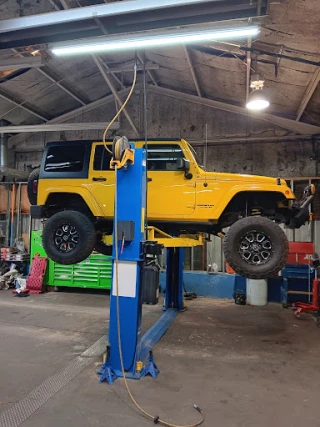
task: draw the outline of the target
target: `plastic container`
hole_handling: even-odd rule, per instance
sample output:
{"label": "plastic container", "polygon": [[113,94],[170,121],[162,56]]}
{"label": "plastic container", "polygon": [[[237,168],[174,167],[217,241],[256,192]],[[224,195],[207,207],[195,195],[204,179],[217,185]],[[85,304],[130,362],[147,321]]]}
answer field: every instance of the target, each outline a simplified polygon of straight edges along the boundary
{"label": "plastic container", "polygon": [[267,296],[267,280],[263,279],[247,279],[247,288],[246,292],[247,294],[246,296],[247,304],[254,306],[263,306],[267,305],[268,301]]}

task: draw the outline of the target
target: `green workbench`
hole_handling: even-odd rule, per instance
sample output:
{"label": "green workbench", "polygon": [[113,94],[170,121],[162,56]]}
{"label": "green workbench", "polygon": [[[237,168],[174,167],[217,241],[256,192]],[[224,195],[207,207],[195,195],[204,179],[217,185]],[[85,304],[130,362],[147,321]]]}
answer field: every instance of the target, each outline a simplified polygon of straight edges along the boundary
{"label": "green workbench", "polygon": [[[59,287],[59,286],[101,289],[110,289],[111,287],[112,266],[111,257],[100,254],[93,254],[81,263],[72,265],[64,265],[58,264],[49,259],[46,273],[43,281],[44,285]],[[45,257],[47,256],[42,245],[42,230],[34,230],[31,234],[31,249],[30,247],[31,260],[37,253],[41,256]]]}

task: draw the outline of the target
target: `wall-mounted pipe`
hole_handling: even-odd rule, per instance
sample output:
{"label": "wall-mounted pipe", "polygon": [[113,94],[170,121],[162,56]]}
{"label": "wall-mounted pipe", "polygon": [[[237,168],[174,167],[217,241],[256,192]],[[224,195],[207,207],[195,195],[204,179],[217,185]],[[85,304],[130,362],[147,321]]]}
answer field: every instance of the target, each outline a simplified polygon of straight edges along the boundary
{"label": "wall-mounted pipe", "polygon": [[10,219],[10,215],[11,197],[11,192],[10,183],[8,184],[6,184],[7,190],[7,204],[6,223],[6,237],[5,241],[8,246],[10,245],[10,223],[11,225]]}
{"label": "wall-mounted pipe", "polygon": [[14,222],[15,216],[16,198],[16,185],[14,182],[12,185],[11,208],[11,221],[10,228],[11,226],[10,242],[10,246],[13,246],[15,236],[14,235]]}
{"label": "wall-mounted pipe", "polygon": [[1,133],[1,127],[5,127],[9,125],[11,123],[6,120],[2,119],[1,121],[0,119],[0,167],[8,167],[8,143],[9,135],[5,133]]}
{"label": "wall-mounted pipe", "polygon": [[17,195],[17,204],[16,208],[17,208],[16,227],[16,237],[17,239],[21,237],[21,216],[22,198],[22,190],[21,183],[18,184]]}

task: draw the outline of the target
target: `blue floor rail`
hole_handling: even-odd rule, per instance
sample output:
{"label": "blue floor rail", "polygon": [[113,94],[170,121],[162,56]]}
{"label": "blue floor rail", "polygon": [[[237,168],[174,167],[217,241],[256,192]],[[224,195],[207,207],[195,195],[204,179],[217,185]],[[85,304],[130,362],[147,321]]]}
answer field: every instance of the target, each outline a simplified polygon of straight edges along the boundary
{"label": "blue floor rail", "polygon": [[143,362],[145,360],[148,354],[156,344],[161,338],[179,313],[177,310],[171,309],[167,309],[169,310],[165,311],[155,324],[144,334],[141,340],[140,358]]}
{"label": "blue floor rail", "polygon": [[[137,347],[138,357],[138,361],[142,361],[141,369],[129,372],[125,372],[126,378],[131,379],[140,379],[146,375],[150,375],[155,379],[160,371],[155,364],[152,350],[167,330],[177,316],[179,311],[175,309],[167,309],[155,323],[143,336]],[[106,360],[97,373],[100,375],[99,382],[107,381],[110,385],[118,378],[123,377],[122,371],[113,369],[110,360],[110,354],[107,350]]]}

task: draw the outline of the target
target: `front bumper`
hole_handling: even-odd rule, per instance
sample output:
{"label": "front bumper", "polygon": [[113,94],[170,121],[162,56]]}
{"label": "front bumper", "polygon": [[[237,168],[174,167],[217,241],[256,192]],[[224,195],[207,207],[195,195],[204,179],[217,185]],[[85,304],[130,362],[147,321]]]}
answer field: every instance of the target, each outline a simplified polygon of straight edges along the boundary
{"label": "front bumper", "polygon": [[290,219],[289,228],[294,229],[299,228],[307,222],[308,222],[310,218],[310,214],[309,207],[314,197],[315,191],[315,186],[312,184],[307,186],[304,190],[302,199],[298,202],[294,203],[293,208],[292,206],[294,216]]}
{"label": "front bumper", "polygon": [[45,217],[45,207],[42,205],[32,205],[30,208],[30,214],[33,219],[41,219]]}

